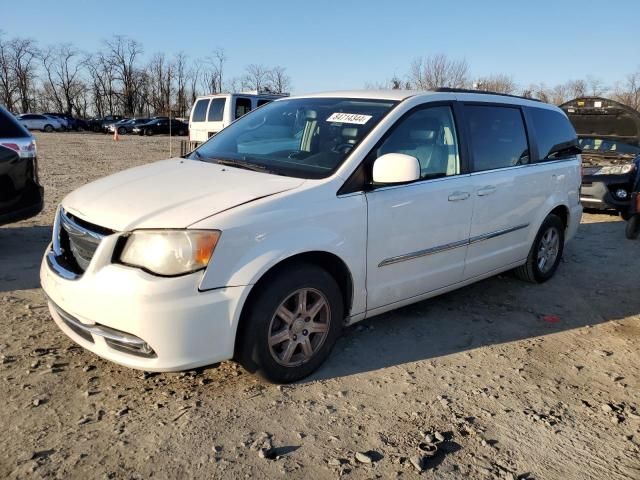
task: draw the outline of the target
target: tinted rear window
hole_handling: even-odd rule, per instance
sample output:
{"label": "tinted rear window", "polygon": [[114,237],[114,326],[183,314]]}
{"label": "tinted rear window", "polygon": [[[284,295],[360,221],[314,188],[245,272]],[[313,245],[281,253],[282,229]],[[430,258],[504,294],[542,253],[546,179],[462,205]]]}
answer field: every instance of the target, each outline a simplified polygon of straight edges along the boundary
{"label": "tinted rear window", "polygon": [[217,98],[212,100],[209,108],[208,117],[207,116],[208,121],[223,121],[223,115],[225,104],[225,98]]}
{"label": "tinted rear window", "polygon": [[466,114],[469,124],[474,171],[482,171],[515,166],[529,163],[529,148],[523,118],[520,109],[511,107],[485,106],[466,106]]}
{"label": "tinted rear window", "polygon": [[530,108],[529,111],[533,124],[535,130],[538,153],[541,160],[562,158],[574,155],[576,151],[571,151],[571,147],[577,146],[577,138],[575,130],[569,120],[561,113],[553,110],[538,108]]}
{"label": "tinted rear window", "polygon": [[24,138],[29,136],[28,132],[19,124],[13,115],[9,113],[4,109],[0,107],[0,138]]}
{"label": "tinted rear window", "polygon": [[207,109],[209,103],[209,99],[203,99],[197,101],[194,107],[194,110],[192,116],[192,122],[201,122],[205,121]]}
{"label": "tinted rear window", "polygon": [[236,98],[236,106],[235,117],[236,119],[241,117],[247,113],[251,110],[251,99],[247,98]]}
{"label": "tinted rear window", "polygon": [[263,105],[271,102],[273,100],[267,99],[258,99],[257,104],[258,108],[259,107]]}

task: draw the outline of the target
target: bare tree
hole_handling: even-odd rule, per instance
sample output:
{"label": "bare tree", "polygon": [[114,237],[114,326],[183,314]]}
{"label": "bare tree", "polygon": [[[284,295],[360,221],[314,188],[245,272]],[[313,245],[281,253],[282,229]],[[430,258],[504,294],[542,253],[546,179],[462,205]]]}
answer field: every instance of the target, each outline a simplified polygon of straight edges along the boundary
{"label": "bare tree", "polygon": [[469,84],[469,68],[466,60],[450,60],[445,54],[439,54],[426,57],[419,57],[412,62],[409,73],[409,80],[413,88],[424,90],[431,90],[443,87],[456,88],[466,88]]}
{"label": "bare tree", "polygon": [[173,70],[174,74],[176,98],[176,111],[178,116],[183,117],[186,115],[187,109],[187,94],[186,89],[187,79],[187,58],[183,51],[175,56],[173,63]]}
{"label": "bare tree", "polygon": [[251,90],[262,91],[268,84],[268,79],[269,69],[265,66],[261,64],[250,64],[245,69],[245,73],[242,80],[244,88]]}
{"label": "bare tree", "polygon": [[72,114],[78,103],[78,98],[82,95],[86,88],[84,82],[81,77],[81,72],[82,64],[79,51],[69,44],[62,44],[62,45],[51,47],[44,51],[41,57],[46,76],[45,85],[53,98],[57,111]]}
{"label": "bare tree", "polygon": [[94,113],[99,116],[116,113],[115,109],[116,93],[115,88],[116,78],[115,67],[103,50],[96,53],[87,57],[83,63],[89,75],[90,81],[90,88],[92,93],[93,109]]}
{"label": "bare tree", "polygon": [[504,74],[495,74],[479,78],[474,84],[474,88],[481,91],[488,91],[506,94],[512,94],[518,89],[512,77]]}
{"label": "bare tree", "polygon": [[0,104],[4,104],[9,111],[14,111],[14,96],[17,89],[12,66],[11,51],[10,44],[3,39],[3,32],[0,30]]}
{"label": "bare tree", "polygon": [[617,84],[612,95],[615,100],[628,106],[636,110],[640,111],[640,70],[628,75],[623,83]]}
{"label": "bare tree", "polygon": [[215,94],[223,91],[223,87],[224,69],[227,58],[224,50],[219,48],[213,51],[212,55],[206,58],[203,63],[203,68],[200,73],[200,82],[201,80],[203,90],[207,93]]}
{"label": "bare tree", "polygon": [[604,95],[609,90],[605,85],[603,80],[599,78],[592,76],[588,76],[586,81],[589,95],[599,97]]}
{"label": "bare tree", "polygon": [[121,89],[118,93],[120,98],[124,114],[131,115],[135,113],[138,91],[140,86],[139,82],[142,77],[139,75],[137,63],[138,58],[142,53],[142,46],[136,41],[123,36],[117,35],[112,39],[105,42],[109,59],[116,73],[116,79],[121,83]]}
{"label": "bare tree", "polygon": [[575,98],[583,97],[587,95],[587,84],[585,80],[570,80],[566,83],[566,87],[569,95],[572,99]]}
{"label": "bare tree", "polygon": [[19,106],[22,112],[26,112],[30,111],[33,104],[33,96],[37,71],[37,60],[39,52],[35,41],[31,39],[15,38],[9,42],[9,55],[18,97]]}
{"label": "bare tree", "polygon": [[274,93],[287,93],[291,88],[291,81],[290,77],[286,73],[286,68],[281,66],[276,66],[267,71],[267,80],[269,89]]}

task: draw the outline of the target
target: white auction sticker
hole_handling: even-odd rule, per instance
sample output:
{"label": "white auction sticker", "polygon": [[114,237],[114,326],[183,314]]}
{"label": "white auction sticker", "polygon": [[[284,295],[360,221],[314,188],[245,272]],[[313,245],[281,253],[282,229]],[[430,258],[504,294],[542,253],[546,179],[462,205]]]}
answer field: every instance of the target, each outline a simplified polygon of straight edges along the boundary
{"label": "white auction sticker", "polygon": [[347,113],[337,112],[328,117],[326,121],[328,122],[345,123],[362,125],[366,124],[368,120],[369,120],[373,117],[369,115]]}

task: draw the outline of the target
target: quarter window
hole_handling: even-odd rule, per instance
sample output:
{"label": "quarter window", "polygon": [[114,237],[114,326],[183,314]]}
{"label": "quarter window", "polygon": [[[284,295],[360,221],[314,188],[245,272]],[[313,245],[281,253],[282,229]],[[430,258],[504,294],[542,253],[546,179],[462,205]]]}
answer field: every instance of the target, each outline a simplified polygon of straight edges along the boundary
{"label": "quarter window", "polygon": [[417,158],[420,164],[421,178],[425,179],[442,177],[459,174],[460,166],[458,144],[453,114],[449,106],[423,108],[411,113],[397,124],[389,135],[375,152],[375,158],[388,153],[403,153]]}
{"label": "quarter window", "polygon": [[202,99],[197,101],[194,107],[192,118],[192,122],[201,122],[205,121],[206,114],[209,103],[209,99]]}
{"label": "quarter window", "polygon": [[211,100],[211,102],[208,113],[207,120],[210,121],[223,121],[223,115],[226,99],[224,98],[217,98]]}
{"label": "quarter window", "polygon": [[236,100],[235,119],[239,118],[247,113],[251,110],[251,99],[247,98],[237,98]]}
{"label": "quarter window", "polygon": [[577,138],[576,133],[568,118],[560,112],[548,109],[538,108],[530,108],[529,113],[533,123],[540,160],[551,160],[563,158],[576,154]]}
{"label": "quarter window", "polygon": [[465,110],[468,123],[472,149],[473,167],[474,171],[482,171],[510,167],[529,163],[529,148],[524,123],[520,109],[512,107],[468,105]]}

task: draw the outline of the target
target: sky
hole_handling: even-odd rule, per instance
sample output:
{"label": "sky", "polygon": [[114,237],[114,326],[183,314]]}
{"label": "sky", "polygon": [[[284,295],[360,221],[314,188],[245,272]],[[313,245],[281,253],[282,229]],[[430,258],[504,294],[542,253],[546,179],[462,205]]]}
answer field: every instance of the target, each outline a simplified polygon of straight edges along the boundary
{"label": "sky", "polygon": [[466,59],[473,77],[497,73],[508,74],[522,87],[534,83],[544,83],[550,86],[570,80],[592,76],[602,79],[609,87],[640,67],[640,2],[636,0],[610,0],[606,2],[586,0],[501,0],[375,1],[348,0],[336,1],[203,1],[181,0],[168,2],[155,0],[107,1],[30,0],[27,4],[9,0],[0,7],[0,28],[7,37],[20,36],[36,39],[41,46],[69,42],[86,51],[98,50],[102,42],[116,34],[128,36],[142,43],[146,59],[158,51],[171,55],[182,51],[193,59],[204,58],[217,48],[223,48],[227,57],[226,79],[241,75],[245,66],[252,63],[285,66],[292,80],[292,93],[363,88],[367,83],[382,82],[396,75],[403,79],[415,57],[442,53],[453,59]]}

